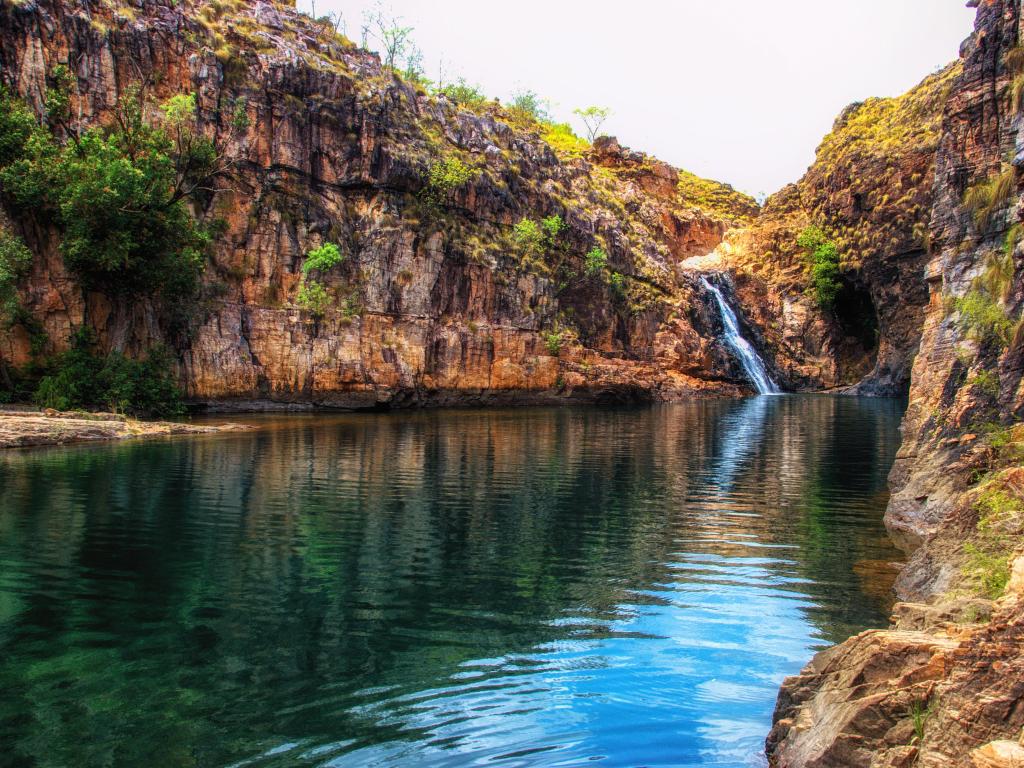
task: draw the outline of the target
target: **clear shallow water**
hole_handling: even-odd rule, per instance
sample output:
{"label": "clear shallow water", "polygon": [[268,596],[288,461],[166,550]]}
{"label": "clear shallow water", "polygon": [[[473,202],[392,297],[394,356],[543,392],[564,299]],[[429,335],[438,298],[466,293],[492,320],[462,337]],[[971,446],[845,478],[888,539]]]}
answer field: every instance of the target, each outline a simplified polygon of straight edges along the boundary
{"label": "clear shallow water", "polygon": [[888,580],[874,562],[897,559],[881,527],[886,475],[898,444],[899,402],[820,397],[764,397],[629,410],[552,409],[262,418],[256,433],[0,454],[0,765],[151,766],[599,765],[758,765],[779,682],[805,664],[813,649],[886,620]]}

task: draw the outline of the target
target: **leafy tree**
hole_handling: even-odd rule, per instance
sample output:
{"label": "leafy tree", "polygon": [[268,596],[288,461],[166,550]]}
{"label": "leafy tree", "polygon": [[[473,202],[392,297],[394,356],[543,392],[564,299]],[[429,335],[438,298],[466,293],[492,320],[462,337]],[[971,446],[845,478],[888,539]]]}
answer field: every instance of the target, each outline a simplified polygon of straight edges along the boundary
{"label": "leafy tree", "polygon": [[582,109],[578,108],[574,110],[574,114],[578,116],[583,122],[586,128],[588,138],[591,143],[597,138],[602,127],[611,115],[611,109],[595,106],[590,106]]}
{"label": "leafy tree", "polygon": [[303,264],[302,271],[307,274],[312,271],[326,272],[343,261],[344,257],[337,245],[331,242],[327,242],[308,253],[305,263]]}
{"label": "leafy tree", "polygon": [[50,72],[48,78],[48,87],[45,96],[45,105],[47,118],[51,125],[61,126],[70,135],[75,135],[70,126],[71,91],[74,79],[68,67],[63,64],[57,64]]}
{"label": "leafy tree", "polygon": [[211,234],[194,220],[187,203],[200,194],[213,192],[211,181],[228,169],[211,142],[195,131],[195,98],[191,95],[177,95],[161,106],[161,123],[153,125],[144,120],[143,103],[137,91],[130,91],[118,102],[111,125],[93,128],[61,146],[47,129],[26,123],[24,102],[5,93],[0,98],[0,187],[8,201],[37,215],[54,217],[63,231],[62,249],[66,262],[86,286],[122,295],[152,294],[168,299],[191,295],[196,289]]}
{"label": "leafy tree", "polygon": [[419,81],[423,77],[422,62],[422,53],[412,40],[413,27],[404,25],[402,18],[394,15],[393,11],[387,10],[379,3],[373,9],[365,14],[362,29],[362,47],[367,48],[372,40],[380,47],[380,53],[383,66],[397,72],[402,72],[413,81]]}

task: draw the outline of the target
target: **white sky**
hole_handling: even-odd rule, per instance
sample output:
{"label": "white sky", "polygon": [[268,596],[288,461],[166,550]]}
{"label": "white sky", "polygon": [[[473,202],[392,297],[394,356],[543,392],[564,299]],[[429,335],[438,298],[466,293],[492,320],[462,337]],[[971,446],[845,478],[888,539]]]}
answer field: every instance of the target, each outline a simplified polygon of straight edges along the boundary
{"label": "white sky", "polygon": [[[547,0],[384,0],[384,7],[414,29],[413,38],[423,51],[427,76],[436,79],[441,59],[449,80],[460,75],[505,101],[516,89],[531,89],[554,103],[553,116],[572,121],[572,108],[594,104],[610,107],[614,114],[604,130],[627,145],[699,174],[732,184],[752,194],[769,193],[800,177],[813,159],[815,148],[845,104],[871,96],[897,96],[958,55],[959,44],[972,30],[974,13],[960,0]],[[316,14],[341,11],[350,37],[358,42],[363,11],[375,7],[375,0],[316,0]],[[300,9],[309,11],[311,0],[298,0]]]}

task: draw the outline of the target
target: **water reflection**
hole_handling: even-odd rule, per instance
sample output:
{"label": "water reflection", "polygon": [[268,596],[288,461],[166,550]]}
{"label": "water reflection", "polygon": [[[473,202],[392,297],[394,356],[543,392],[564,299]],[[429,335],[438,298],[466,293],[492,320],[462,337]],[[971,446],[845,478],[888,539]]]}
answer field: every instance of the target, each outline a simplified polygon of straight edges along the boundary
{"label": "water reflection", "polygon": [[264,419],[258,432],[214,438],[5,454],[0,462],[0,740],[6,747],[0,765],[453,765],[495,761],[505,765],[575,765],[594,758],[610,765],[749,765],[756,762],[780,679],[799,668],[813,648],[885,620],[885,591],[855,575],[859,562],[895,558],[880,525],[885,476],[897,445],[898,403],[820,397],[784,397],[688,404],[637,410],[544,410],[428,413]]}

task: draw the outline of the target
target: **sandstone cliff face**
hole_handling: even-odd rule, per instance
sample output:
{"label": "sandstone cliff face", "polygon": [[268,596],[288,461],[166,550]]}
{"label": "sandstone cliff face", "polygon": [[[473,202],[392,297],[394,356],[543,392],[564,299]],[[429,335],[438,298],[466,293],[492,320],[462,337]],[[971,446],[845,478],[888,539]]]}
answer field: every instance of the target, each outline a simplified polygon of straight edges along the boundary
{"label": "sandstone cliff face", "polygon": [[[902,97],[854,103],[843,112],[818,149],[816,160],[802,179],[770,197],[761,214],[749,228],[733,235],[719,254],[722,263],[734,273],[742,302],[751,320],[760,327],[780,373],[792,388],[816,390],[846,387],[863,394],[904,394],[909,385],[911,365],[918,346],[928,293],[924,277],[935,162],[943,104],[961,66],[955,64],[931,76]],[[806,294],[808,275],[805,255],[797,245],[798,234],[811,223],[821,228],[837,247],[842,260],[844,287],[833,309],[821,310]]]}
{"label": "sandstone cliff face", "polygon": [[[1020,50],[1020,3],[1014,0],[981,0],[974,35],[962,46],[963,72],[957,78],[946,105],[937,157],[930,227],[931,253],[926,266],[929,292],[919,352],[914,363],[909,407],[903,427],[903,443],[890,479],[893,493],[886,517],[890,530],[914,553],[896,583],[900,598],[914,602],[896,604],[893,629],[866,633],[820,654],[802,673],[784,683],[767,751],[777,766],[1010,766],[1024,764],[1024,670],[1021,652],[1024,641],[1024,486],[1019,472],[1022,410],[1020,324],[1000,343],[971,329],[964,301],[1005,251],[1010,257],[1004,304],[1008,324],[1019,318],[1024,291],[1020,270],[1022,254],[1014,225],[1020,218],[1021,122],[1014,103],[1013,63]],[[998,176],[1004,180],[1002,195],[987,195],[991,215],[979,216],[969,191]],[[1000,572],[1010,563],[1009,583]]]}
{"label": "sandstone cliff face", "polygon": [[[739,393],[739,372],[718,341],[718,314],[696,279],[678,268],[680,260],[715,249],[733,216],[689,200],[675,168],[607,141],[582,156],[555,153],[536,124],[524,125],[496,104],[472,111],[422,92],[322,25],[281,4],[228,2],[200,5],[147,0],[123,5],[75,0],[4,1],[0,7],[0,74],[39,110],[49,70],[63,63],[76,75],[71,107],[81,126],[103,122],[127,87],[141,84],[156,101],[182,91],[196,93],[200,126],[232,163],[233,173],[196,215],[227,223],[206,268],[204,310],[185,330],[169,328],[143,303],[126,307],[81,290],[63,266],[55,233],[19,220],[11,222],[36,255],[22,301],[49,336],[48,349],[64,347],[73,327],[93,325],[103,346],[133,353],[164,337],[178,350],[184,390],[194,402],[245,407],[296,404],[348,407],[534,400],[584,399],[665,399],[703,393]],[[346,261],[324,279],[334,305],[318,319],[294,304],[305,253],[327,241],[338,242]],[[525,254],[510,232],[517,221],[556,215],[567,224],[553,253]],[[433,203],[425,202],[424,185],[430,165],[449,157],[473,169],[473,178]],[[18,327],[0,341],[0,359],[19,367],[33,356],[28,328]],[[597,244],[609,255],[605,276],[587,276],[583,256]],[[757,214],[752,200],[735,195],[737,219]]]}

